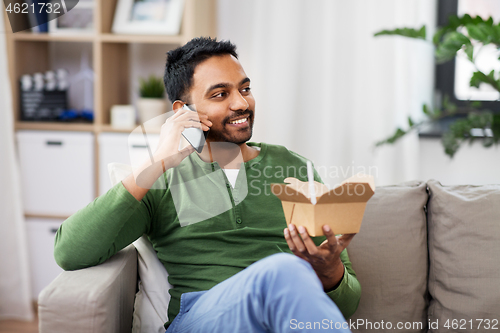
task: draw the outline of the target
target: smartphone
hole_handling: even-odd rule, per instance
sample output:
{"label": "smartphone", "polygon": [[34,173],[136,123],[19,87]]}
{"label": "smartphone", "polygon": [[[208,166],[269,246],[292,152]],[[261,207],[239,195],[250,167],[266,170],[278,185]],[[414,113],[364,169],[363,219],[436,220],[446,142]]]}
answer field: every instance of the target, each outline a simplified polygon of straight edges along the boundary
{"label": "smartphone", "polygon": [[[201,129],[197,128],[186,128],[182,133],[183,137],[189,142],[198,153],[201,153],[205,144],[205,142],[209,132],[209,130],[205,131]],[[197,112],[193,110],[186,104],[184,104],[182,108],[182,109],[187,110],[194,112]]]}

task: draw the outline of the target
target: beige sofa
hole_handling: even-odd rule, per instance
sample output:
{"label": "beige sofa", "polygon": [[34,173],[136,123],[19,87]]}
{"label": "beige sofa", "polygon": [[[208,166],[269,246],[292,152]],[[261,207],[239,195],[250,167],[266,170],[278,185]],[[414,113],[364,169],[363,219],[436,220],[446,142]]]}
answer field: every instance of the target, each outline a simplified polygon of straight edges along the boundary
{"label": "beige sofa", "polygon": [[[367,206],[360,233],[355,237],[348,249],[352,263],[362,286],[362,297],[357,313],[347,321],[353,331],[364,332],[488,332],[500,330],[500,185],[474,186],[443,186],[437,181],[431,180],[427,182],[412,182],[393,186],[379,187]],[[93,332],[111,333],[131,331],[133,305],[137,282],[137,255],[133,246],[129,246],[103,264],[96,267],[61,274],[40,294],[39,303],[40,333],[70,332],[74,333]]]}

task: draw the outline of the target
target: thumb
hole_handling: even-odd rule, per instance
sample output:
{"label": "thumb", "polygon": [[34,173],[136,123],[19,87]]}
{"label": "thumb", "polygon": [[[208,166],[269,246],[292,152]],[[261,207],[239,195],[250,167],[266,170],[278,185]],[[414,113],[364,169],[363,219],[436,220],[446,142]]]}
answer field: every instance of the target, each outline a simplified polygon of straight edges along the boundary
{"label": "thumb", "polygon": [[344,249],[348,246],[356,234],[344,234],[338,238],[338,242],[340,246]]}

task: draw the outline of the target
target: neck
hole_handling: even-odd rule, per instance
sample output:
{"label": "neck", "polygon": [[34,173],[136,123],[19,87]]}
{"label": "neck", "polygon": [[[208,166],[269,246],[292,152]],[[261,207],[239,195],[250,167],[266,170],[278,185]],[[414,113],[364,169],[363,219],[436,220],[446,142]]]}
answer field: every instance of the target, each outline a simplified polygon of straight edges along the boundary
{"label": "neck", "polygon": [[239,169],[241,163],[246,162],[258,156],[259,152],[258,150],[249,146],[244,143],[239,145],[223,142],[209,142],[207,139],[206,145],[202,152],[199,155],[202,160],[209,163],[212,162],[217,162],[222,168],[233,169]]}

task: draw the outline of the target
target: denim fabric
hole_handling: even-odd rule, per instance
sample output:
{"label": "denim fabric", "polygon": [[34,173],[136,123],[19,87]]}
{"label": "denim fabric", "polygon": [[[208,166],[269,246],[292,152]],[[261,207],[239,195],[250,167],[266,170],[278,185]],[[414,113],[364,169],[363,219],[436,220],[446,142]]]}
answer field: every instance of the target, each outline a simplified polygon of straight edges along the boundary
{"label": "denim fabric", "polygon": [[345,332],[350,332],[344,318],[335,303],[326,295],[316,274],[309,263],[293,255],[282,253],[270,256],[256,262],[241,272],[222,282],[207,291],[184,293],[181,298],[180,312],[169,327],[167,333],[199,332],[238,333],[247,332],[251,333],[268,332],[322,332],[326,331]]}

